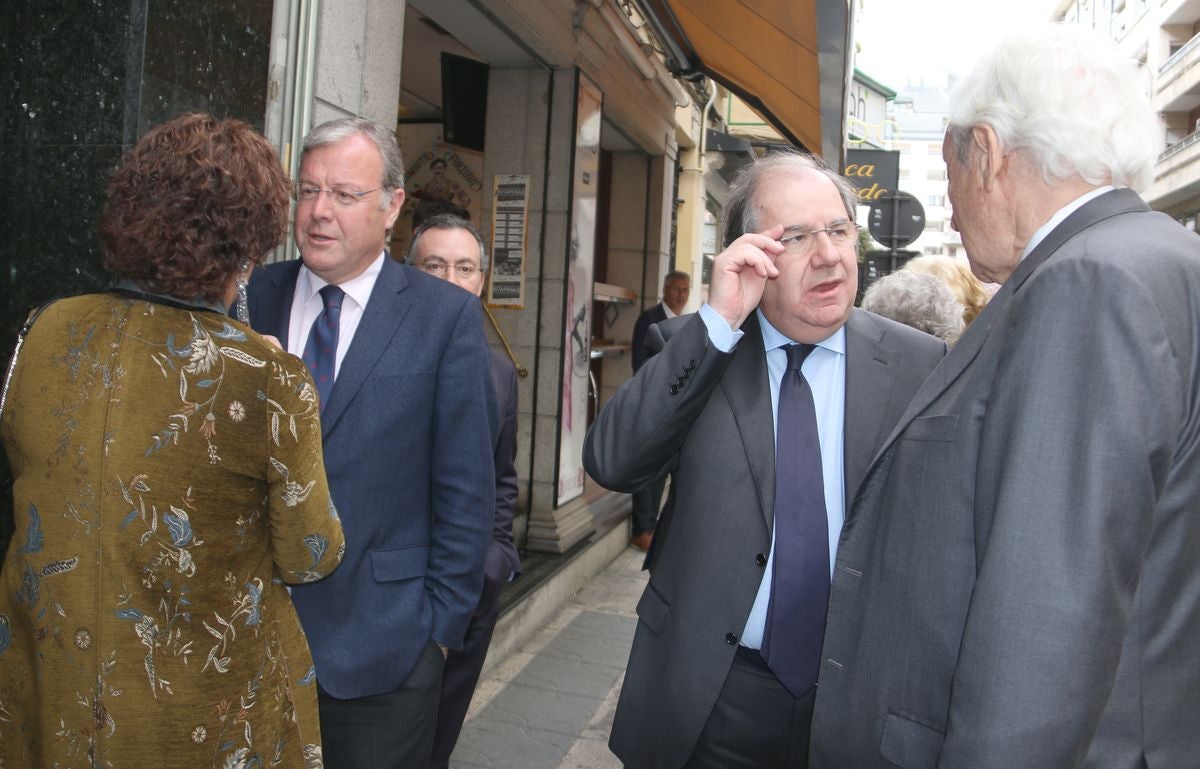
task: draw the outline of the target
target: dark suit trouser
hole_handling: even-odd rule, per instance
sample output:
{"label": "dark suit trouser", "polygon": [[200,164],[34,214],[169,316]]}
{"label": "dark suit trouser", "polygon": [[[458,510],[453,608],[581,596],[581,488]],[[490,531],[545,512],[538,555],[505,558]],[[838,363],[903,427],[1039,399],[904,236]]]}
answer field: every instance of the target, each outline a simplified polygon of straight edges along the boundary
{"label": "dark suit trouser", "polygon": [[383,694],[346,700],[334,698],[318,687],[319,710],[325,769],[424,769],[430,765],[444,662],[441,651],[431,639],[415,667],[398,689]]}
{"label": "dark suit trouser", "polygon": [[645,487],[632,493],[632,528],[635,535],[644,532],[655,530],[666,480],[665,475]]}
{"label": "dark suit trouser", "polygon": [[483,667],[499,613],[500,582],[489,591],[490,580],[486,580],[479,612],[473,616],[468,626],[461,651],[451,651],[446,660],[443,677],[431,766],[435,769],[447,769],[450,757],[458,738]]}
{"label": "dark suit trouser", "polygon": [[794,698],[765,665],[757,653],[739,649],[712,712],[684,769],[807,769],[809,734],[815,696],[815,686],[799,698]]}

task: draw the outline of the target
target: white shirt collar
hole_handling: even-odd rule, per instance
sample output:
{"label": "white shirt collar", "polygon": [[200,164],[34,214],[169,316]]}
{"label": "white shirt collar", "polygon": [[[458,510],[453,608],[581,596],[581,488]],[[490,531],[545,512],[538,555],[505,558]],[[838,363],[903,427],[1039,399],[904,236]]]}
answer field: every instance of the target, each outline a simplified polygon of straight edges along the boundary
{"label": "white shirt collar", "polygon": [[[381,271],[386,252],[381,252],[379,256],[359,275],[338,285],[359,307],[365,308],[377,278]],[[303,265],[298,280],[303,282],[300,295],[307,301],[316,295],[328,283]]]}
{"label": "white shirt collar", "polygon": [[664,303],[666,302],[660,302],[664,312],[667,319],[677,317],[677,314],[671,310],[671,308]]}
{"label": "white shirt collar", "polygon": [[1093,199],[1114,189],[1113,185],[1106,185],[1094,189],[1078,197],[1061,208],[1044,224],[1038,228],[1030,239],[1021,255],[1022,260],[1052,231],[1072,213]]}

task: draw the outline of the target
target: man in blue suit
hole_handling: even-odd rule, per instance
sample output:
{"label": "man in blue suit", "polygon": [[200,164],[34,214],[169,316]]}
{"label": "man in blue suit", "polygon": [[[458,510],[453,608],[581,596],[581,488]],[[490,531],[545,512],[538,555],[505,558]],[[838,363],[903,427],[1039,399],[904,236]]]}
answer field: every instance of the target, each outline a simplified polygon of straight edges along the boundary
{"label": "man in blue suit", "polygon": [[495,496],[490,427],[497,415],[479,302],[464,291],[389,259],[383,246],[404,202],[403,162],[392,132],[368,120],[344,119],[321,124],[306,137],[296,192],[295,236],[302,260],[274,264],[255,274],[248,289],[253,328],[278,337],[286,350],[303,356],[315,372],[320,400],[326,470],[332,495],[343,517],[347,548],[342,566],[330,579],[294,589],[292,596],[313,653],[318,684],[324,764],[331,769],[406,768],[429,766],[446,653],[460,646],[481,591]]}

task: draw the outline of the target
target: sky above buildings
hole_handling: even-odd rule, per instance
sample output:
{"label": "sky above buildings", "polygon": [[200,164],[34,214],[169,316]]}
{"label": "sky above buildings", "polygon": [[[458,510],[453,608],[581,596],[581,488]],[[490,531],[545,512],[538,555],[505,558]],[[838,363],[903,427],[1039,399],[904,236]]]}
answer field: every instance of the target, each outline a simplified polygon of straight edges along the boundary
{"label": "sky above buildings", "polygon": [[946,85],[949,74],[966,74],[978,56],[988,50],[1004,33],[1047,20],[1057,5],[1055,0],[886,0],[861,0],[854,35],[858,50],[855,66],[880,83],[898,90],[908,84]]}

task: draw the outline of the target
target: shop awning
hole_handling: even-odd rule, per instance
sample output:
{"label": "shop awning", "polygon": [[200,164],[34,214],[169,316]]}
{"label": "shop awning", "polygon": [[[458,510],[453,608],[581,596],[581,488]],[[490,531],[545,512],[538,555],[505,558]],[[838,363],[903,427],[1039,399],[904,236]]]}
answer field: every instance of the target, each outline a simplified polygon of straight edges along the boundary
{"label": "shop awning", "polygon": [[790,141],[839,164],[843,146],[850,32],[848,0],[641,0],[653,26],[667,43],[668,55],[678,74],[704,73],[733,91]]}

